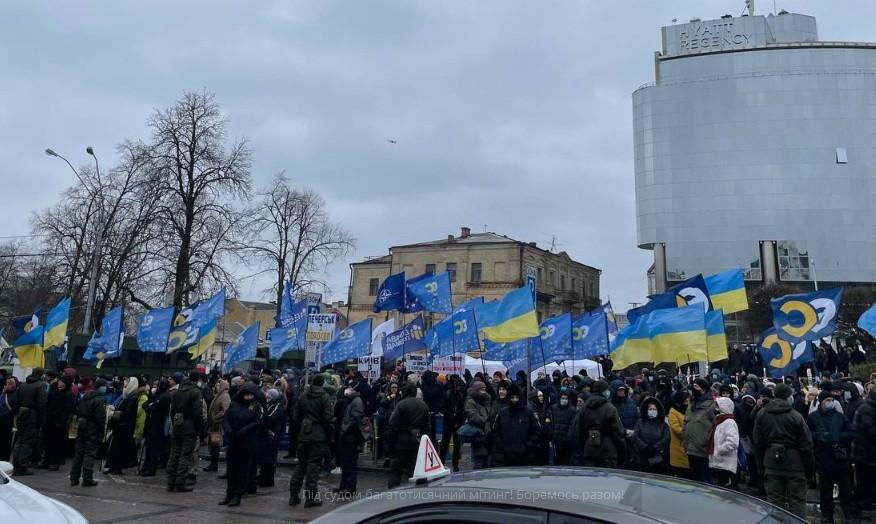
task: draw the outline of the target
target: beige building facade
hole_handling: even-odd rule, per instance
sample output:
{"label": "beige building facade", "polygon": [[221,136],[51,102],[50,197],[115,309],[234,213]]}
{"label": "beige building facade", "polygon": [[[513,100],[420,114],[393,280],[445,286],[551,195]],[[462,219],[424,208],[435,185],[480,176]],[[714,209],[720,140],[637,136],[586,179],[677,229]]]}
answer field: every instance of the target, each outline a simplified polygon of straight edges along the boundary
{"label": "beige building facade", "polygon": [[347,314],[350,323],[371,317],[376,324],[388,318],[386,313],[373,313],[372,308],[380,285],[388,275],[404,271],[408,279],[429,271],[436,273],[449,272],[454,305],[459,305],[472,298],[483,295],[487,301],[501,298],[505,293],[527,284],[527,274],[535,276],[537,283],[537,312],[540,320],[566,312],[576,315],[600,305],[600,270],[574,260],[565,252],[554,253],[540,248],[533,242],[523,242],[495,233],[472,233],[469,228],[463,227],[459,236],[449,235],[446,239],[391,247],[388,255],[351,264],[351,276]]}

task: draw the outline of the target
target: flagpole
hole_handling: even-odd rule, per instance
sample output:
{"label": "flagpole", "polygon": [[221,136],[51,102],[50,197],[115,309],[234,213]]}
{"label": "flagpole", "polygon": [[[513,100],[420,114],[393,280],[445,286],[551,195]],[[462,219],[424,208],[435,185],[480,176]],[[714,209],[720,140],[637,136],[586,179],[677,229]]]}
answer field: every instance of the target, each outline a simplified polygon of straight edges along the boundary
{"label": "flagpole", "polygon": [[[480,358],[482,365],[482,369],[486,379],[486,370],[484,358],[485,351],[483,346],[482,346],[478,329],[477,318],[476,312],[472,315],[475,320],[475,324],[474,326],[476,337],[478,343],[478,347],[480,354]],[[465,368],[465,356],[463,356],[463,368]]]}

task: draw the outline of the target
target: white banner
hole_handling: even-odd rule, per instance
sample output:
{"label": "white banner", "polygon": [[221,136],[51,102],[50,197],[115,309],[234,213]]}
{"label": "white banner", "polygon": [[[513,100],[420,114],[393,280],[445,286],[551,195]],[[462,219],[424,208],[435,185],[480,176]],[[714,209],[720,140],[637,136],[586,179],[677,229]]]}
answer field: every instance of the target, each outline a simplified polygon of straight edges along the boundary
{"label": "white banner", "polygon": [[442,357],[434,359],[432,365],[432,370],[437,373],[441,374],[450,375],[455,374],[461,376],[464,374],[465,368],[465,355],[460,354],[450,356]]}
{"label": "white banner", "polygon": [[308,326],[306,338],[308,342],[328,342],[332,340],[336,327],[336,316],[333,314],[310,314],[308,317]]}
{"label": "white banner", "polygon": [[370,356],[366,357],[358,357],[358,370],[362,375],[365,378],[369,380],[374,380],[379,378],[381,369],[381,356]]}
{"label": "white banner", "polygon": [[422,373],[428,370],[427,358],[426,355],[411,354],[407,354],[405,357],[405,367],[408,372]]}

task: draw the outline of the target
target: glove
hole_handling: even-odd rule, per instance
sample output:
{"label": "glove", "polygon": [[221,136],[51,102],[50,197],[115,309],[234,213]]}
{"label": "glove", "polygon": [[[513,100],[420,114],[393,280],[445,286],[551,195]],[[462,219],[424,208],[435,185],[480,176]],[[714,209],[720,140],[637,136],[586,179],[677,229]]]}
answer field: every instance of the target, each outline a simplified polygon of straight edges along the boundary
{"label": "glove", "polygon": [[631,438],[635,435],[635,431],[634,430],[626,429],[625,432],[625,434],[627,438]]}

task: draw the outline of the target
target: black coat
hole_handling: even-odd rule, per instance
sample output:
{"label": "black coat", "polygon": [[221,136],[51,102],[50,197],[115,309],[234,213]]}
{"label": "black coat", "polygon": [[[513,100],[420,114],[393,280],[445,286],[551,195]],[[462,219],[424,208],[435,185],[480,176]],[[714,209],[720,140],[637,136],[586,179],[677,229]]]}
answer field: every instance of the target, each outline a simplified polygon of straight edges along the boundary
{"label": "black coat", "polygon": [[136,424],[136,419],[138,407],[138,398],[135,393],[123,399],[115,411],[109,425],[112,434],[106,466],[111,469],[123,469],[130,466],[132,462],[136,461],[136,449],[133,436]]}
{"label": "black coat", "polygon": [[850,423],[843,414],[834,410],[824,412],[819,408],[808,416],[807,423],[812,435],[814,449],[816,468],[821,471],[830,470],[838,466],[848,466],[851,462],[851,443],[855,436]]}
{"label": "black coat", "polygon": [[860,405],[855,414],[854,425],[855,430],[854,453],[855,462],[859,464],[864,464],[872,466],[876,466],[876,388],[869,395],[868,399]]}
{"label": "black coat", "polygon": [[555,447],[570,447],[573,432],[571,431],[577,412],[576,407],[569,405],[563,408],[559,403],[552,407],[552,415],[551,419],[552,425],[552,440]]}
{"label": "black coat", "polygon": [[657,408],[657,417],[653,419],[648,417],[647,412],[648,399],[643,399],[640,408],[640,418],[635,427],[635,447],[639,466],[645,467],[659,465],[652,464],[648,461],[660,457],[660,464],[667,465],[670,437],[669,427],[666,422],[663,406],[658,401]]}
{"label": "black coat", "polygon": [[496,466],[510,465],[521,465],[530,464],[533,458],[529,452],[539,447],[541,438],[540,425],[535,414],[526,406],[520,405],[516,407],[508,406],[499,412],[494,430],[495,442],[493,453],[493,459]]}
{"label": "black coat", "polygon": [[389,421],[390,430],[396,434],[396,446],[400,449],[405,450],[416,449],[419,445],[419,435],[428,433],[430,421],[428,405],[413,396],[403,398],[394,411]]}
{"label": "black coat", "polygon": [[75,407],[76,401],[75,395],[68,389],[61,391],[55,388],[53,388],[48,397],[45,428],[46,431],[61,431],[66,432],[70,418]]}
{"label": "black coat", "polygon": [[144,437],[151,440],[164,438],[166,434],[167,419],[168,419],[171,401],[171,396],[166,390],[155,398],[151,398],[143,405],[147,415],[144,431]]}
{"label": "black coat", "polygon": [[278,442],[281,434],[285,425],[286,417],[286,413],[285,408],[281,400],[268,402],[264,415],[264,419],[259,433],[258,442],[258,464],[273,464],[277,462]]}

